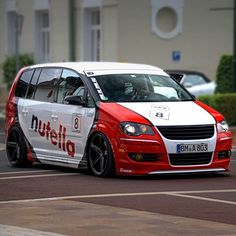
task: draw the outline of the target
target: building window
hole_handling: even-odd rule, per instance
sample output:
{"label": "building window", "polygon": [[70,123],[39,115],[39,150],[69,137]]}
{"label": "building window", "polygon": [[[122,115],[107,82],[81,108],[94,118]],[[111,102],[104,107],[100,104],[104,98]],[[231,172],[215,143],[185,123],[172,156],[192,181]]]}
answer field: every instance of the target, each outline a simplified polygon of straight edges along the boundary
{"label": "building window", "polygon": [[100,36],[101,32],[100,17],[100,11],[98,10],[91,10],[91,15],[90,17],[91,23],[89,27],[90,34],[91,40],[91,60],[94,61],[100,61]]}
{"label": "building window", "polygon": [[35,58],[37,62],[49,62],[50,58],[50,25],[49,12],[47,11],[37,11],[36,14],[36,21],[35,19],[36,27],[36,34],[35,57],[37,58]]}
{"label": "building window", "polygon": [[84,24],[83,25],[83,32],[84,38],[83,37],[84,46],[83,44],[84,52],[84,60],[91,61],[100,61],[101,59],[101,11],[99,7],[97,8],[85,8],[84,11],[84,15],[83,20]]}
{"label": "building window", "polygon": [[16,14],[17,16],[16,11],[8,11],[7,14],[7,53],[8,55],[12,55],[16,54]]}

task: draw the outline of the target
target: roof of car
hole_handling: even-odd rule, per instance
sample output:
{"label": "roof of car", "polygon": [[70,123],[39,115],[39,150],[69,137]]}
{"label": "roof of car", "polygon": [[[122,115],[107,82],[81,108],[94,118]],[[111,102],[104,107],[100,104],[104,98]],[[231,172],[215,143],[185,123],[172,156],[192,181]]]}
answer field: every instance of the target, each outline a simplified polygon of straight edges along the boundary
{"label": "roof of car", "polygon": [[135,71],[144,70],[153,71],[157,71],[162,74],[165,73],[163,70],[157,67],[149,65],[143,64],[128,63],[108,62],[62,62],[58,63],[49,63],[33,65],[28,68],[54,67],[69,68],[75,70],[80,73],[89,72],[89,71],[94,72],[99,72],[97,71],[103,72],[110,70],[108,71],[129,71],[133,70]]}

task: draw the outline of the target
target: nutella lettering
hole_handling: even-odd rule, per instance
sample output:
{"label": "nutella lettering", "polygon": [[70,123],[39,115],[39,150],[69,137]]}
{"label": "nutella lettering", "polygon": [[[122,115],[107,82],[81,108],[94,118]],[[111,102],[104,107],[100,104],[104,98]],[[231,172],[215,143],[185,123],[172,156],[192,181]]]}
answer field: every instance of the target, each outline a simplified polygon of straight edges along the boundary
{"label": "nutella lettering", "polygon": [[33,115],[32,114],[31,129],[32,129],[36,132],[37,132],[43,137],[44,137],[54,145],[63,150],[66,151],[69,156],[74,157],[75,153],[75,143],[70,140],[66,140],[66,127],[63,127],[60,123],[59,127],[59,131],[58,132],[53,129],[51,129],[49,120],[47,123],[41,121],[37,116]]}

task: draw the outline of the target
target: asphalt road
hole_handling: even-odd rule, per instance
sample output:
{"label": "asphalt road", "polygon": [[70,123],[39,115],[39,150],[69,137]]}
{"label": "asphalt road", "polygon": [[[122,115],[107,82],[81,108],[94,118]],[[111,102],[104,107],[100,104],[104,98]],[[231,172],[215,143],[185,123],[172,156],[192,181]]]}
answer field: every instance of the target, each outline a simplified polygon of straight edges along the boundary
{"label": "asphalt road", "polygon": [[[192,235],[236,235],[236,156],[234,151],[231,166],[231,172],[220,174],[151,176],[153,177],[128,177],[98,178],[90,175],[85,171],[81,171],[38,164],[24,169],[11,167],[6,160],[5,151],[0,150],[0,235],[6,235],[6,225],[17,226],[27,230],[32,229],[69,235],[118,235],[122,234],[131,235],[138,230],[139,235]],[[86,227],[78,227],[78,218],[82,223],[86,216],[88,221],[84,222]],[[137,228],[131,229],[127,222],[131,222]],[[60,226],[68,220],[68,228]],[[16,232],[20,232],[18,228],[13,228],[12,235]],[[41,231],[37,231],[39,236]]]}

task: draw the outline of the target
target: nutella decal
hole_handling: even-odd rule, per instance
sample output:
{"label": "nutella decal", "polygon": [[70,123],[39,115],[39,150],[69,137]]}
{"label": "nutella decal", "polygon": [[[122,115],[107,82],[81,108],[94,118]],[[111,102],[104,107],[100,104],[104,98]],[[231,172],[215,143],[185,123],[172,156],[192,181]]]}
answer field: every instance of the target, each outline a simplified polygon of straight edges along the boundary
{"label": "nutella decal", "polygon": [[36,132],[37,132],[43,137],[44,137],[54,145],[63,150],[67,152],[68,156],[74,157],[75,153],[75,143],[68,139],[67,141],[66,138],[66,127],[63,127],[60,123],[59,127],[59,131],[56,131],[50,127],[50,122],[42,122],[37,116],[33,115],[32,114],[31,129],[32,129]]}

